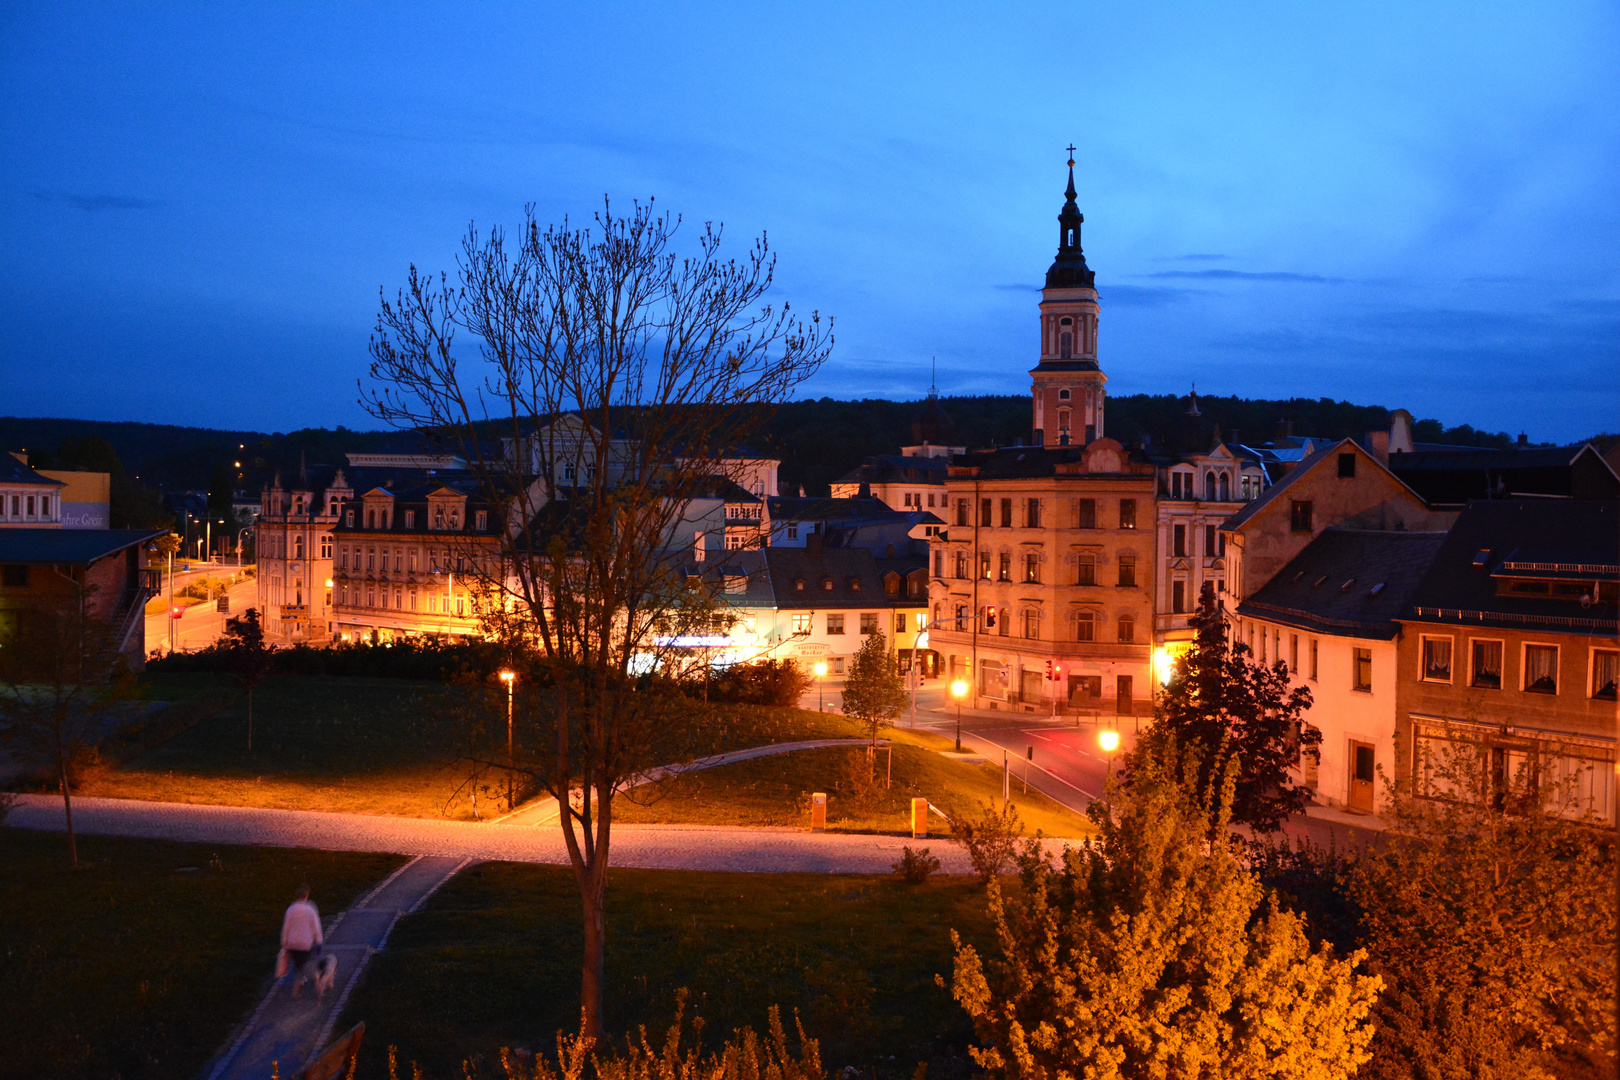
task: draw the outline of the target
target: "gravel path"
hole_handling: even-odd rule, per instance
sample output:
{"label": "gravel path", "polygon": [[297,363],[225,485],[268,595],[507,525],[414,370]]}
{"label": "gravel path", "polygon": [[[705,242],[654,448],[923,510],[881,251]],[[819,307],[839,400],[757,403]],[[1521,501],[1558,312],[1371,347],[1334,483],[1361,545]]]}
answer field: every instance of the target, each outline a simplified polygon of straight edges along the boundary
{"label": "gravel path", "polygon": [[[80,797],[74,800],[75,825],[82,833],[242,845],[364,851],[562,865],[569,861],[559,831],[485,823]],[[957,845],[945,839],[917,840],[899,836],[697,826],[617,825],[613,831],[612,864],[618,867],[765,872],[887,873],[905,846],[930,846],[946,873],[969,873],[968,861]],[[10,827],[60,831],[65,828],[60,798],[23,794],[5,822]]]}

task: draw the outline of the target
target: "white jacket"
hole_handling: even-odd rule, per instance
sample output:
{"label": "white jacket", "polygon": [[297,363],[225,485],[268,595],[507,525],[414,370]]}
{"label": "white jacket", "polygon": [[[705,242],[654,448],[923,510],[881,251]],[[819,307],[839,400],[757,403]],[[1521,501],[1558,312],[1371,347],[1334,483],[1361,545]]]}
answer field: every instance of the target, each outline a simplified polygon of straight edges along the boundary
{"label": "white jacket", "polygon": [[286,911],[281,932],[281,948],[306,952],[324,941],[319,913],[315,905],[306,899],[294,902]]}

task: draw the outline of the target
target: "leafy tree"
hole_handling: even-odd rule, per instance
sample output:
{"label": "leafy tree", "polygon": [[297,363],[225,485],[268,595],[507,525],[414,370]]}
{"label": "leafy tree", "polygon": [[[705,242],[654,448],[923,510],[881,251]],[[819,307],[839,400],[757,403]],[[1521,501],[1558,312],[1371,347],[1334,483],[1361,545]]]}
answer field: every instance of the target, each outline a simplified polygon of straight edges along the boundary
{"label": "leafy tree", "polygon": [[1527,759],[1512,773],[1494,767],[1491,748],[1455,733],[1451,740],[1426,740],[1418,779],[1390,784],[1384,840],[1352,862],[1348,891],[1362,910],[1362,938],[1373,968],[1390,988],[1379,1005],[1371,1076],[1381,1078],[1536,1080],[1615,1075],[1615,846],[1612,832],[1580,821],[1573,776],[1557,776],[1558,758]]}
{"label": "leafy tree", "polygon": [[272,650],[266,645],[259,610],[250,607],[239,617],[227,620],[224,643],[228,656],[228,665],[236,680],[247,693],[247,749],[251,754],[253,729],[253,694],[256,687],[272,670],[273,660]]}
{"label": "leafy tree", "polygon": [[996,957],[988,963],[953,933],[957,953],[951,993],[972,1017],[984,1048],[970,1051],[991,1074],[1018,1080],[1059,1080],[1063,1077],[1329,1080],[1351,1076],[1368,1058],[1371,1010],[1381,984],[1379,978],[1355,973],[1363,954],[1340,957],[1327,945],[1311,948],[1301,919],[1268,897],[1226,829],[1237,769],[1229,761],[1212,785],[1200,779],[1200,754],[1167,741],[1139,757],[1135,782],[1109,813],[1093,804],[1099,836],[1065,852],[1058,866],[1026,856],[1023,891],[1009,899],[992,880],[988,895],[996,934]]}
{"label": "leafy tree", "polygon": [[867,636],[853,659],[842,695],[844,712],[867,723],[874,748],[878,726],[883,723],[891,723],[900,716],[909,700],[897,656],[889,651],[886,638],[880,631]]}
{"label": "leafy tree", "polygon": [[[1223,770],[1229,756],[1240,761],[1230,818],[1263,832],[1276,831],[1286,817],[1302,812],[1310,800],[1310,789],[1294,785],[1289,770],[1302,753],[1319,747],[1322,734],[1301,720],[1312,700],[1308,687],[1291,687],[1286,667],[1281,661],[1270,667],[1250,662],[1247,644],[1229,641],[1225,612],[1208,581],[1203,585],[1199,609],[1190,620],[1197,633],[1193,647],[1178,658],[1170,681],[1155,703],[1155,723],[1139,744],[1155,754],[1166,740],[1198,749],[1204,764],[1201,779],[1207,784]],[[1134,783],[1135,753],[1125,761],[1125,785]]]}
{"label": "leafy tree", "polygon": [[97,613],[94,587],[69,585],[61,596],[32,600],[27,607],[8,609],[0,626],[0,737],[15,760],[28,764],[48,762],[63,799],[70,864],[78,866],[71,797],[75,770],[100,742],[114,704],[133,695],[133,682],[112,629]]}
{"label": "leafy tree", "polygon": [[234,538],[239,526],[234,509],[234,473],[228,464],[222,463],[215,468],[211,478],[207,500],[207,517],[213,523],[212,542],[217,551],[223,540]]}
{"label": "leafy tree", "polygon": [[619,217],[606,204],[589,227],[542,225],[531,210],[515,235],[469,231],[456,262],[456,282],[411,268],[406,286],[381,305],[364,405],[394,428],[430,431],[463,456],[501,523],[499,560],[468,543],[469,575],[489,631],[537,673],[523,685],[524,725],[517,764],[558,803],[560,826],[583,906],[582,1031],[590,1037],[602,1032],[606,937],[606,901],[614,795],[634,775],[681,759],[701,730],[696,710],[662,672],[680,667],[680,638],[711,626],[722,580],[689,573],[691,503],[723,480],[747,480],[739,448],[751,443],[772,410],[816,371],[831,349],[830,324],[767,303],[776,263],[763,236],[739,259],[722,256],[720,227],[702,226],[685,258],[674,249],[678,222],[644,204]]}

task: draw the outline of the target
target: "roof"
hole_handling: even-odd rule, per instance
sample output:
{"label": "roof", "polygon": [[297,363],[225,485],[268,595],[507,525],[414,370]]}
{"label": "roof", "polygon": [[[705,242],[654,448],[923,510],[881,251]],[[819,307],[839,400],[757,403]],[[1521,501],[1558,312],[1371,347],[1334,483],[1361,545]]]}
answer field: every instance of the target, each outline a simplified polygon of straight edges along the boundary
{"label": "roof", "polygon": [[[1283,498],[1297,482],[1323,461],[1344,449],[1346,444],[1360,451],[1362,456],[1380,468],[1384,468],[1379,460],[1353,439],[1346,438],[1321,448],[1302,460],[1255,499],[1227,519],[1221,528],[1235,531],[1267,507]],[[1391,477],[1402,486],[1406,486],[1401,478],[1391,473]],[[1421,501],[1422,497],[1416,492],[1410,493]]]}
{"label": "roof", "polygon": [[841,484],[858,483],[919,483],[943,485],[947,478],[950,459],[946,457],[929,457],[894,455],[867,457],[861,465],[834,482]]}
{"label": "roof", "polygon": [[[1037,478],[1055,476],[1059,465],[1083,463],[1087,447],[1079,445],[1053,447],[1006,447],[959,456],[950,462],[953,468],[977,468],[976,477],[980,480]],[[1140,450],[1121,446],[1120,450],[1125,461],[1146,465],[1150,463]],[[1085,473],[1077,475],[1093,478],[1111,474]]]}
{"label": "roof", "polygon": [[163,529],[124,529],[120,530],[37,528],[0,529],[0,563],[86,565],[144,543],[164,533]]}
{"label": "roof", "polygon": [[1399,632],[1398,617],[1403,613],[1413,590],[1447,539],[1444,533],[1357,530],[1331,527],[1318,536],[1264,586],[1238,606],[1239,614],[1272,620],[1318,632],[1391,639]]}
{"label": "roof", "polygon": [[[865,548],[812,549],[773,547],[764,549],[763,554],[776,606],[787,609],[843,609],[925,605],[926,598],[906,598],[904,588],[895,596],[886,595],[883,578],[892,571],[902,577],[926,568],[925,559],[877,559]],[[803,592],[795,586],[800,581],[805,582]],[[825,587],[830,578],[832,588]]]}
{"label": "roof", "polygon": [[1409,616],[1416,619],[1588,633],[1616,631],[1616,605],[1582,603],[1577,594],[1564,598],[1497,594],[1502,578],[1545,578],[1587,583],[1620,580],[1620,501],[1534,500],[1471,501],[1459,515],[1427,573],[1413,592]]}
{"label": "roof", "polygon": [[1594,447],[1584,443],[1570,446],[1418,451],[1390,454],[1389,468],[1431,503],[1460,506],[1470,500],[1533,495],[1582,499],[1596,499],[1620,497],[1620,480]]}
{"label": "roof", "polygon": [[773,520],[780,522],[813,520],[845,522],[887,520],[898,520],[907,516],[911,512],[895,510],[879,499],[868,497],[834,498],[771,496],[767,498],[769,512]]}
{"label": "roof", "polygon": [[65,486],[63,482],[49,478],[36,471],[10,453],[0,453],[0,483],[37,485],[58,488]]}

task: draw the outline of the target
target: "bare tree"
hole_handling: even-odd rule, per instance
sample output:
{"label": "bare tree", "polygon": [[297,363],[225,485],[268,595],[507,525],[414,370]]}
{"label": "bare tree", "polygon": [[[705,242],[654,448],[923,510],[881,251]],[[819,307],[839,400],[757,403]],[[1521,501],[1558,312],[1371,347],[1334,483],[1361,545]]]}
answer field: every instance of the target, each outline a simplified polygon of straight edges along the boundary
{"label": "bare tree", "polygon": [[525,731],[512,759],[555,799],[584,909],[583,1033],[601,1035],[606,891],[614,795],[633,777],[678,752],[691,710],[682,708],[660,675],[681,665],[681,638],[711,625],[721,578],[713,571],[733,534],[715,507],[733,483],[758,488],[758,467],[745,448],[777,405],[820,366],[832,346],[831,321],[766,304],[776,261],[762,235],[739,260],[720,257],[721,228],[706,223],[685,258],[672,247],[679,222],[640,204],[621,218],[606,203],[589,227],[543,226],[529,207],[520,237],[469,229],[453,276],[420,274],[414,266],[397,298],[382,302],[363,402],[373,415],[399,428],[428,430],[460,450],[503,521],[497,556],[469,541],[465,572],[476,575],[484,624],[538,671],[545,693],[525,693]]}
{"label": "bare tree", "polygon": [[94,588],[73,584],[59,596],[38,599],[26,607],[9,612],[0,641],[0,738],[18,761],[31,766],[48,763],[63,799],[70,865],[79,867],[72,813],[71,790],[75,767],[99,743],[111,705],[133,693],[132,680],[112,631],[93,611]]}

